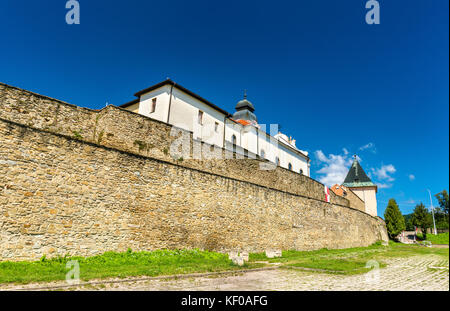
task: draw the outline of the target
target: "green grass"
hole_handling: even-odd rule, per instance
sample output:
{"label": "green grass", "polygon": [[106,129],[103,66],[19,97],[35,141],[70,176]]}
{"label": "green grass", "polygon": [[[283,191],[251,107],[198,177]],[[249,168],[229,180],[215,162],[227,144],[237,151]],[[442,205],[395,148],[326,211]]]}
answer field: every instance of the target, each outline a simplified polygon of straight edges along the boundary
{"label": "green grass", "polygon": [[404,258],[417,255],[433,255],[442,257],[442,262],[448,264],[449,248],[431,248],[415,245],[409,245],[391,242],[386,247],[379,243],[366,247],[333,250],[323,249],[312,251],[297,251],[293,250],[283,251],[280,258],[267,258],[264,253],[250,253],[250,260],[243,267],[235,266],[226,254],[197,250],[160,250],[149,252],[135,252],[129,251],[121,253],[109,252],[100,255],[89,257],[70,257],[47,259],[43,258],[39,261],[7,262],[0,262],[0,283],[18,283],[41,282],[64,280],[67,273],[66,263],[71,260],[78,260],[80,269],[80,278],[84,281],[94,279],[117,277],[121,278],[135,276],[153,276],[181,274],[201,272],[211,272],[247,269],[261,267],[267,265],[256,261],[265,261],[271,263],[280,263],[282,268],[303,268],[314,269],[329,273],[355,274],[364,273],[371,269],[366,267],[367,261],[376,260],[381,268],[386,266],[385,260],[389,258],[398,257]]}
{"label": "green grass", "polygon": [[44,258],[39,261],[29,262],[30,261],[14,262],[0,262],[0,283],[5,283],[14,282],[18,283],[41,282],[60,280],[65,280],[66,273],[71,269],[66,269],[66,263],[71,260],[78,260],[80,269],[80,280],[85,280],[105,278],[109,277],[152,276],[181,274],[201,272],[209,272],[231,270],[238,270],[244,268],[252,268],[264,266],[262,264],[248,263],[241,267],[235,265],[228,259],[228,255],[224,254],[194,249],[195,250],[160,250],[149,252],[133,252],[129,251],[121,253],[113,252],[107,252],[101,255],[90,257],[69,257],[49,259]]}
{"label": "green grass", "polygon": [[448,261],[449,253],[449,249],[441,249],[431,248],[415,245],[409,245],[397,243],[391,241],[388,246],[384,246],[379,243],[366,247],[353,248],[334,250],[323,249],[312,251],[300,251],[290,250],[282,252],[282,257],[278,258],[267,258],[264,253],[250,254],[250,262],[261,261],[267,261],[271,263],[279,262],[283,268],[289,268],[296,267],[321,270],[325,272],[333,273],[337,272],[345,274],[355,274],[368,272],[371,268],[366,268],[366,264],[371,260],[377,261],[381,269],[386,266],[385,260],[389,258],[400,257],[408,257],[418,255],[433,255],[442,256],[444,261]]}
{"label": "green grass", "polygon": [[[426,237],[426,241],[429,241],[433,244],[449,244],[449,234],[448,232],[446,233],[441,233],[436,235],[432,234],[427,234]],[[417,238],[421,240],[423,240],[423,235],[421,234],[417,234]]]}
{"label": "green grass", "polygon": [[[363,260],[351,259],[324,259],[320,258],[316,259],[312,258],[309,260],[301,261],[294,263],[286,264],[282,267],[288,268],[293,267],[298,267],[312,269],[316,269],[322,272],[338,273],[351,274],[355,274],[367,272],[373,268],[370,266],[366,267],[367,262]],[[380,269],[385,266],[384,262],[383,264],[379,264]]]}

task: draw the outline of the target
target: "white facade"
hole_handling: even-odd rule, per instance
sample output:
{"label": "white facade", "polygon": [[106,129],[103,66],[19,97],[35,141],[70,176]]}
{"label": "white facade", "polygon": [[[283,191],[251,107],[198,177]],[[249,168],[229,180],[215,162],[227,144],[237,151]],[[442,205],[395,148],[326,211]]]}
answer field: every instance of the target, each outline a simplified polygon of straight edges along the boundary
{"label": "white facade", "polygon": [[225,133],[225,139],[227,142],[234,143],[233,139],[233,135],[236,139],[235,143],[239,146],[241,146],[245,148],[244,145],[246,146],[247,145],[242,142],[242,138],[241,134],[243,131],[244,126],[243,125],[232,120],[228,118],[226,118],[225,122],[226,126]]}
{"label": "white facade", "polygon": [[376,192],[376,188],[374,187],[357,187],[353,188],[349,188],[363,201],[364,201],[365,207],[365,212],[373,216],[377,216],[377,205]]}
{"label": "white facade", "polygon": [[[166,85],[153,91],[140,96],[139,107],[138,113],[157,120],[168,123],[169,92],[170,86]],[[155,110],[151,112],[151,108],[155,99],[156,101]]]}
{"label": "white facade", "polygon": [[[260,129],[259,125],[233,120],[229,114],[182,87],[177,86],[173,81],[167,79],[167,83],[162,83],[136,94],[140,98],[136,103],[123,105],[124,108],[183,129],[193,133],[193,137],[204,142],[221,147],[234,146],[236,151],[246,149],[251,153],[255,154],[284,168],[309,176],[309,159],[306,152],[298,149],[295,145],[295,141],[280,133],[274,136],[267,134],[264,128]],[[267,131],[271,131],[268,126]]]}
{"label": "white facade", "polygon": [[[140,96],[139,109],[138,113],[192,132],[195,138],[211,144],[223,147],[224,126],[225,114],[221,113],[208,105],[170,85],[165,85]],[[199,112],[203,113],[200,121],[199,119]]]}

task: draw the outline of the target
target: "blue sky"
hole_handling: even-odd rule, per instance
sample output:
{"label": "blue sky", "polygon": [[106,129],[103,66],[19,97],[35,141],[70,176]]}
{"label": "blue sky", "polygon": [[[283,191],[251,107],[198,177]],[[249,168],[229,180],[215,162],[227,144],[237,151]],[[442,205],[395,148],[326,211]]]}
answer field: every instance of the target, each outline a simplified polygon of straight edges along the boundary
{"label": "blue sky", "polygon": [[378,194],[378,214],[383,215],[388,198],[396,198],[403,213],[409,213],[420,200],[429,206],[428,187],[433,194],[449,187],[449,70],[449,25],[447,0],[379,0],[381,11],[381,25],[365,24],[366,0],[250,1],[137,1],[80,0],[81,25],[66,25],[65,0],[22,1],[2,0],[0,4],[1,50],[0,81],[85,107],[100,108],[106,104],[120,105],[134,98],[133,94],[168,77],[230,112],[241,98],[243,89],[248,89],[248,99],[254,103],[259,123],[279,123],[286,134],[294,136],[300,149],[309,151],[312,159],[312,177],[330,184],[344,178],[353,153],[358,154],[366,171],[380,187]]}

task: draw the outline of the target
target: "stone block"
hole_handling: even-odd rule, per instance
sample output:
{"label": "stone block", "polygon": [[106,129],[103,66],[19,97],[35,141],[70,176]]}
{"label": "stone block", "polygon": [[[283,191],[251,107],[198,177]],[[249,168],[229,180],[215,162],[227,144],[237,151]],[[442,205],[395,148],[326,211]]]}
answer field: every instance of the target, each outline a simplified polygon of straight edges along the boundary
{"label": "stone block", "polygon": [[266,249],[265,254],[267,258],[271,258],[282,257],[282,251],[280,250],[267,250]]}

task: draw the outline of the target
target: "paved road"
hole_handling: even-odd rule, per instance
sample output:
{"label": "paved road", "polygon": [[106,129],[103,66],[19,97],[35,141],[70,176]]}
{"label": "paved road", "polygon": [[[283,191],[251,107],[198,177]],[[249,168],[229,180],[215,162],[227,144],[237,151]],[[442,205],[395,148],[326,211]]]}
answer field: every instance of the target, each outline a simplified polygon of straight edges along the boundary
{"label": "paved road", "polygon": [[[222,291],[233,290],[276,290],[299,291],[335,291],[339,290],[348,291],[360,290],[367,291],[377,291],[382,290],[399,291],[418,290],[449,291],[449,260],[445,258],[431,255],[426,256],[415,256],[404,259],[395,258],[389,261],[387,267],[368,274],[349,276],[281,269],[251,272],[231,276],[211,277],[200,277],[187,279],[139,281],[134,282],[87,286],[76,289],[79,290],[200,290],[218,290]],[[18,288],[17,286],[0,286],[0,290]],[[36,284],[30,284],[29,287],[36,287]]]}

